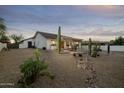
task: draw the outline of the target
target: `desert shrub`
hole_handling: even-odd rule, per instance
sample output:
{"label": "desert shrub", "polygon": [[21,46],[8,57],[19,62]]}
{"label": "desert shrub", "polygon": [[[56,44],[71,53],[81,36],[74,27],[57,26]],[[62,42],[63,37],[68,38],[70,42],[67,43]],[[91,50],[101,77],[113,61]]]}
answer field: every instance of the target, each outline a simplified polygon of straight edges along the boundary
{"label": "desert shrub", "polygon": [[97,56],[97,46],[94,46],[93,49],[92,55],[90,56],[95,57]]}
{"label": "desert shrub", "polygon": [[81,53],[77,56],[82,57],[83,55]]}
{"label": "desert shrub", "polygon": [[18,49],[19,47],[19,43],[15,43],[11,44],[12,43],[8,44],[7,43],[7,47],[10,49]]}
{"label": "desert shrub", "polygon": [[74,52],[73,54],[74,58],[76,55]]}
{"label": "desert shrub", "polygon": [[46,47],[41,48],[44,50],[46,50]]}
{"label": "desert shrub", "polygon": [[4,47],[2,50],[3,51],[9,51],[9,49]]}
{"label": "desert shrub", "polygon": [[97,51],[102,51],[101,47],[100,49],[100,44],[97,48]]}
{"label": "desert shrub", "polygon": [[99,55],[99,51],[101,51],[100,46],[99,48],[96,44],[93,48],[93,51],[91,56],[94,57],[100,56]]}
{"label": "desert shrub", "polygon": [[19,85],[21,85],[21,87],[27,86],[31,84],[40,76],[47,76],[52,79],[54,79],[54,75],[53,75],[47,70],[48,66],[44,61],[40,59],[40,55],[41,55],[38,49],[36,49],[35,52],[35,59],[31,58],[27,59],[20,67],[22,75],[20,80],[18,82]]}
{"label": "desert shrub", "polygon": [[37,48],[34,46],[32,46],[32,48]]}

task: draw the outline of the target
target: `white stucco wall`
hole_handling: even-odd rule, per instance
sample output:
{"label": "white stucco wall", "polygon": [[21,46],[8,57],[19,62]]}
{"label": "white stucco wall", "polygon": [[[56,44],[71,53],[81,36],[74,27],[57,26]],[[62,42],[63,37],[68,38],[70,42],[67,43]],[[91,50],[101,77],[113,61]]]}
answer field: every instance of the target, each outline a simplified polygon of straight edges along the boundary
{"label": "white stucco wall", "polygon": [[3,48],[7,48],[7,44],[5,43],[0,43],[0,52]]}
{"label": "white stucco wall", "polygon": [[[56,46],[51,46],[51,44],[55,44],[56,44],[56,40],[48,39],[47,40],[47,49],[50,50],[54,50],[58,47]],[[53,43],[53,42],[54,42],[55,43]]]}
{"label": "white stucco wall", "polygon": [[46,47],[47,50],[51,49],[53,49],[51,50],[56,49],[56,46],[51,46],[52,42],[51,39],[48,39],[43,36],[39,33],[37,33],[36,37],[34,39],[30,39],[23,41],[20,45],[19,43],[19,48],[28,48],[28,42],[31,41],[32,41],[32,43],[33,47],[35,42],[35,47],[38,48],[43,49],[41,48]]}
{"label": "white stucco wall", "polygon": [[48,48],[47,47],[47,39],[40,34],[38,33],[36,36],[35,40],[34,38],[35,44],[36,49],[37,48],[41,48],[42,49],[44,47]]}
{"label": "white stucco wall", "polygon": [[47,49],[51,49],[51,41],[47,39]]}
{"label": "white stucco wall", "polygon": [[32,46],[34,46],[34,40],[33,39],[29,39],[24,41],[20,44],[19,43],[19,48],[28,48],[28,42],[31,41],[32,42]]}

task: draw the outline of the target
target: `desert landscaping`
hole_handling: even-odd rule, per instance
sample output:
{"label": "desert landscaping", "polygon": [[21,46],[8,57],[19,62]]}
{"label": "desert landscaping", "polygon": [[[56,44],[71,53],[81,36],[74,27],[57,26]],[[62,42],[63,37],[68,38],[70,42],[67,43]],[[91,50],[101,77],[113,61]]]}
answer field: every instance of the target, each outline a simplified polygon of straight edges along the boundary
{"label": "desert landscaping", "polygon": [[[90,73],[86,70],[88,69],[82,69],[76,65],[76,60],[74,56],[69,52],[71,51],[67,51],[60,54],[57,53],[56,50],[41,50],[41,58],[45,60],[45,62],[49,65],[48,68],[51,73],[54,74],[55,78],[52,80],[44,76],[39,78],[32,84],[28,87],[49,88],[78,88],[97,87],[111,87],[124,87],[124,53],[122,52],[112,52],[109,54],[108,54],[105,52],[101,52],[99,57],[95,58],[91,57],[88,57],[88,62],[90,62],[92,64],[95,75],[95,80],[89,84],[89,81],[87,80],[88,76],[92,75],[92,73]],[[0,87],[19,87],[17,84],[18,81],[21,75],[19,66],[28,58],[33,57],[34,49],[10,49],[9,51],[1,52],[0,55]]]}
{"label": "desert landscaping", "polygon": [[124,28],[123,20],[124,14],[122,10],[124,10],[123,6],[91,6],[88,5],[84,6],[77,6],[71,5],[63,6],[59,5],[55,6],[47,5],[49,6],[44,6],[40,5],[36,6],[31,5],[29,6],[8,6],[0,6],[0,88],[123,88],[124,86]]}

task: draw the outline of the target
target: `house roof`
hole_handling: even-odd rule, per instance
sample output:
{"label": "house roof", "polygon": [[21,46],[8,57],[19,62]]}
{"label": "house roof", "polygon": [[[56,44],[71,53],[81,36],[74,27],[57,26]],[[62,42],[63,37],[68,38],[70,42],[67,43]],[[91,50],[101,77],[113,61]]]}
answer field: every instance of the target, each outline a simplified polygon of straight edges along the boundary
{"label": "house roof", "polygon": [[35,36],[37,33],[39,33],[43,36],[48,39],[56,39],[57,37],[57,35],[55,34],[43,32],[39,32],[40,31],[36,32]]}
{"label": "house roof", "polygon": [[[42,32],[38,32],[40,31],[36,32],[39,33],[43,36],[48,39],[56,39],[57,38],[57,34],[50,33]],[[81,39],[74,38],[67,36],[62,35],[63,39],[67,39],[77,41],[81,41]]]}
{"label": "house roof", "polygon": [[25,39],[20,42],[22,42],[30,39],[34,39],[34,37],[30,37],[30,38]]}
{"label": "house roof", "polygon": [[[37,31],[35,35],[33,37],[23,40],[22,42],[29,39],[34,39],[38,33],[45,37],[45,38],[50,39],[56,39],[57,38],[57,34],[50,33],[42,32]],[[74,38],[66,36],[63,36],[62,34],[62,38],[66,40],[81,41],[81,39]]]}

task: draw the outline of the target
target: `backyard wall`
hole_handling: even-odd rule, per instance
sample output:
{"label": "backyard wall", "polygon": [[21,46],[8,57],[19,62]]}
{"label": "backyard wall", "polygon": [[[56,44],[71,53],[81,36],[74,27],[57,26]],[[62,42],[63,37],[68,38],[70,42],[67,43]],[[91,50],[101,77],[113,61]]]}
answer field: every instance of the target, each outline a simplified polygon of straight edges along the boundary
{"label": "backyard wall", "polygon": [[[113,45],[111,46],[110,47],[110,51],[113,51],[124,52],[124,46],[118,46],[120,45],[117,46]],[[101,48],[103,51],[107,51],[107,45],[103,46],[101,46]]]}
{"label": "backyard wall", "polygon": [[7,48],[7,44],[5,43],[0,43],[0,52],[3,48]]}
{"label": "backyard wall", "polygon": [[[118,46],[120,45],[116,46],[118,45],[114,45],[110,46],[110,51],[113,51],[124,52],[124,46]],[[102,45],[104,46],[101,46],[102,51],[107,51],[107,45]],[[83,50],[88,50],[88,46],[86,45],[84,45],[82,46]]]}

